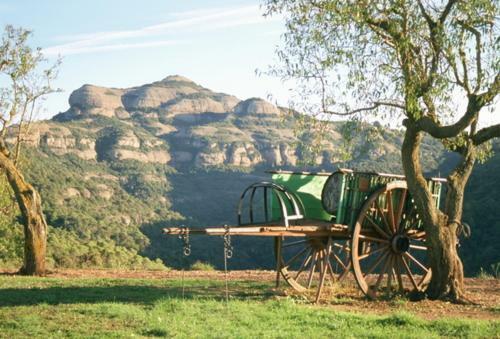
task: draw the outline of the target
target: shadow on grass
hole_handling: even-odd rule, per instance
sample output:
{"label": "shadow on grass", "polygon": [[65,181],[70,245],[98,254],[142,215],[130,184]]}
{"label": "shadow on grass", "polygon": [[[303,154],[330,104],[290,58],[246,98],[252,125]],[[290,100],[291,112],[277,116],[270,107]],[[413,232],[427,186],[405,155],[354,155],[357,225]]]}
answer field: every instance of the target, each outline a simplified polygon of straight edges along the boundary
{"label": "shadow on grass", "polygon": [[[117,286],[107,286],[59,287],[37,288],[10,288],[0,289],[0,307],[21,306],[29,306],[41,304],[57,305],[62,304],[96,303],[111,302],[141,304],[152,304],[158,300],[167,298],[188,299],[200,299],[223,300],[225,297],[225,289],[221,286],[186,286],[183,293],[183,286],[169,287],[141,286],[132,285],[121,285]],[[263,300],[274,296],[276,292],[266,287],[247,289],[243,287],[230,288],[230,294],[232,298],[239,299],[256,299]]]}

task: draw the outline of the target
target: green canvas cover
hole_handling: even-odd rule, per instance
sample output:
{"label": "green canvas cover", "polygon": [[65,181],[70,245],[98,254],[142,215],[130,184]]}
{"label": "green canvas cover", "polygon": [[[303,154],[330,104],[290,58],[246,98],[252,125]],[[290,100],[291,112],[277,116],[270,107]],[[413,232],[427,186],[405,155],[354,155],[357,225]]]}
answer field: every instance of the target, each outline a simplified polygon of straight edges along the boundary
{"label": "green canvas cover", "polygon": [[[331,221],[332,215],[328,214],[323,208],[321,201],[321,195],[323,187],[329,175],[327,175],[292,173],[273,173],[272,178],[273,182],[286,188],[297,195],[303,204],[304,210],[305,218],[318,220]],[[278,219],[281,214],[277,201],[273,197],[273,209],[273,219]]]}

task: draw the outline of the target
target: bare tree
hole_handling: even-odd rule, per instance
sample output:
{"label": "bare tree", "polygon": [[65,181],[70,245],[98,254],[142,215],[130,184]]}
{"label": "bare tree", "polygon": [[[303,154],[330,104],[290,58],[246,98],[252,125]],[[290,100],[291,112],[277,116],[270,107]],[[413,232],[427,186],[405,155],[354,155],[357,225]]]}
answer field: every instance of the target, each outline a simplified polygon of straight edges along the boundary
{"label": "bare tree", "polygon": [[[487,0],[389,0],[385,1],[353,0],[266,0],[267,15],[280,14],[284,16],[287,30],[283,37],[284,47],[277,53],[284,65],[275,71],[285,79],[300,79],[304,96],[308,101],[318,93],[317,112],[339,116],[353,116],[363,119],[372,119],[377,116],[393,121],[402,117],[405,130],[402,152],[402,162],[409,188],[425,226],[433,275],[426,292],[430,298],[450,298],[455,301],[464,301],[463,267],[456,248],[458,231],[462,226],[462,211],[465,187],[475,162],[487,154],[491,138],[500,137],[500,124],[480,125],[480,118],[488,115],[488,107],[494,107],[500,89],[499,58],[500,39],[498,33],[499,9],[498,2]],[[421,144],[424,133],[440,140],[447,148],[460,154],[461,160],[448,177],[448,188],[444,210],[438,210],[426,182],[420,160]]]}
{"label": "bare tree", "polygon": [[47,94],[54,92],[50,82],[55,77],[58,64],[44,70],[40,70],[41,65],[45,61],[40,49],[33,50],[28,45],[28,39],[32,33],[23,29],[16,29],[11,26],[7,26],[3,35],[0,47],[0,76],[4,85],[0,90],[0,170],[4,172],[13,192],[21,213],[25,239],[24,250],[24,263],[20,273],[31,275],[41,275],[45,273],[45,263],[47,236],[47,226],[42,209],[42,205],[40,196],[32,185],[26,181],[20,170],[18,162],[24,137],[29,134],[31,122],[34,114],[37,110],[39,101]]}

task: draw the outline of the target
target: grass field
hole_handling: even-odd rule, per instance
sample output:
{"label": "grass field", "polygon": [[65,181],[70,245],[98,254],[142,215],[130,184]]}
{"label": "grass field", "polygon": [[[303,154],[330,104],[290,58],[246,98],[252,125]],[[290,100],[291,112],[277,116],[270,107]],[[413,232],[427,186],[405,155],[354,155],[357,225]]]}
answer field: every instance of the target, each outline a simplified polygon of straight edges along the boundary
{"label": "grass field", "polygon": [[383,315],[355,312],[339,311],[326,306],[315,306],[300,298],[276,292],[269,281],[230,280],[230,301],[225,303],[224,281],[204,279],[150,279],[83,277],[74,278],[60,277],[36,278],[0,275],[0,337],[10,338],[67,337],[83,338],[96,337],[230,337],[274,338],[363,337],[387,338],[400,337],[408,338],[457,337],[500,337],[500,322],[496,320],[480,320],[450,319],[426,320],[404,311],[398,311]]}

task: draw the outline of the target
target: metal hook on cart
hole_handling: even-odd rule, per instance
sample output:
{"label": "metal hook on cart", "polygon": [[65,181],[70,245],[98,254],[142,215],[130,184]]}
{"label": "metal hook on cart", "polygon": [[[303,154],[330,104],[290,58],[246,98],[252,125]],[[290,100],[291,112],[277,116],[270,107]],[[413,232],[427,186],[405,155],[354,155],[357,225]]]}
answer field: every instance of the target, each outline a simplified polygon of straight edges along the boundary
{"label": "metal hook on cart", "polygon": [[183,242],[183,252],[184,256],[190,256],[191,252],[191,248],[189,236],[189,228],[182,225],[180,228],[181,230],[179,234],[179,240],[180,238]]}
{"label": "metal hook on cart", "polygon": [[224,265],[225,287],[225,291],[226,305],[229,301],[229,297],[228,278],[228,259],[232,258],[233,254],[233,247],[231,244],[230,228],[228,225],[224,225],[224,233],[223,237],[224,245]]}
{"label": "metal hook on cart", "polygon": [[230,232],[229,234],[230,229],[228,225],[224,225],[224,228],[225,232],[223,236],[225,258],[229,259],[232,258],[233,254],[233,247],[231,244],[231,239]]}

